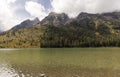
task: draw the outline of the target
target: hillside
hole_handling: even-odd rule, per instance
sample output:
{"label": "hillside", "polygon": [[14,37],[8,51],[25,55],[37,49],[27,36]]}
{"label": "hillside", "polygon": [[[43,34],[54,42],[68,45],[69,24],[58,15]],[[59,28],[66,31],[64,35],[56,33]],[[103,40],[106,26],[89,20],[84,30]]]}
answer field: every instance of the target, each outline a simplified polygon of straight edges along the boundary
{"label": "hillside", "polygon": [[69,18],[66,14],[62,13],[62,14],[51,13],[44,19],[38,24],[30,27],[21,28],[16,30],[12,29],[8,31],[1,34],[0,37],[0,47],[3,48],[23,48],[44,47],[42,48],[51,47],[111,47],[109,46],[116,47],[120,47],[120,12],[111,12],[113,13],[96,14],[80,13],[77,17],[73,19]]}
{"label": "hillside", "polygon": [[37,25],[35,26],[26,28],[17,30],[10,30],[1,34],[0,37],[0,47],[2,48],[6,47],[4,48],[27,48],[36,47],[40,47],[40,36],[42,36],[44,30],[41,29],[44,29],[44,26]]}

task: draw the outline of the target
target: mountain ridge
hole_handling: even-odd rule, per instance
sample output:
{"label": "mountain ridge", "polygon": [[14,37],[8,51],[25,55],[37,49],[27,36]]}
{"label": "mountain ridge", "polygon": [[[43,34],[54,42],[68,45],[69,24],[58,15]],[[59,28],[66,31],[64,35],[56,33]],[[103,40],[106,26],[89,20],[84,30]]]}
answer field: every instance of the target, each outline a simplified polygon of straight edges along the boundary
{"label": "mountain ridge", "polygon": [[72,22],[72,21],[81,20],[85,18],[89,18],[92,19],[97,18],[101,19],[105,20],[103,19],[108,20],[119,20],[120,18],[120,12],[111,12],[99,14],[94,14],[83,12],[80,13],[77,17],[73,18],[69,18],[67,14],[63,13],[59,13],[51,12],[52,13],[48,13],[50,14],[44,18],[44,19],[40,21],[37,17],[33,20],[30,20],[28,19],[13,27],[12,29],[16,29],[18,27],[24,28],[29,26],[32,27],[32,26],[37,24],[46,25],[52,25],[56,26],[54,25],[58,26],[62,25],[66,25]]}
{"label": "mountain ridge", "polygon": [[40,23],[42,24],[40,25],[49,25],[47,24],[52,25],[58,26],[63,25],[64,25],[66,21],[67,22],[69,19],[69,18],[67,14],[63,13],[59,14],[60,13],[50,12],[52,13],[48,13],[50,14],[44,18]]}
{"label": "mountain ridge", "polygon": [[33,20],[30,20],[28,19],[15,26],[12,28],[10,29],[15,30],[16,30],[24,28],[31,27],[39,23],[40,22],[38,18],[37,17]]}
{"label": "mountain ridge", "polygon": [[47,47],[51,48],[66,47],[120,47],[120,12],[115,12],[111,13],[95,14],[83,13],[79,14],[76,18],[69,18],[65,13],[59,14],[55,13],[51,13],[41,21],[37,22],[39,23],[35,25],[31,25],[30,27],[24,27],[26,24],[21,28],[19,28],[16,30],[12,29],[8,31],[1,34],[0,35],[0,47],[4,47],[21,48],[27,48],[38,47],[47,48]]}

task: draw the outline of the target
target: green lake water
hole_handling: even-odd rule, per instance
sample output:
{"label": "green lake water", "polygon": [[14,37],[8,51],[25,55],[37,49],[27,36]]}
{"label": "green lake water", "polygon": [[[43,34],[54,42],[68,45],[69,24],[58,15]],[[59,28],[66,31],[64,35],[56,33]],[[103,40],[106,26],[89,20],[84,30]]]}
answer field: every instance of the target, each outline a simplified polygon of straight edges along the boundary
{"label": "green lake water", "polygon": [[120,77],[120,48],[44,48],[36,49],[0,49],[0,77],[41,77],[42,74],[44,74],[48,77]]}

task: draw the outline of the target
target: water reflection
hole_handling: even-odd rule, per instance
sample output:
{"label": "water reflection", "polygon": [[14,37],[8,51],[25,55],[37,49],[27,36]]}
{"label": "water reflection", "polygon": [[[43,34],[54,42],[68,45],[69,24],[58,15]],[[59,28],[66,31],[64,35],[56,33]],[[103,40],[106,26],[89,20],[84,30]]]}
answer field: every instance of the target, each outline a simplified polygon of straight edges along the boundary
{"label": "water reflection", "polygon": [[0,77],[40,77],[44,75],[45,75],[48,77],[120,77],[120,49],[116,48],[112,49],[113,48],[87,48],[89,49],[75,48],[72,49],[68,48],[57,48],[53,49],[47,48],[45,49],[0,49]]}

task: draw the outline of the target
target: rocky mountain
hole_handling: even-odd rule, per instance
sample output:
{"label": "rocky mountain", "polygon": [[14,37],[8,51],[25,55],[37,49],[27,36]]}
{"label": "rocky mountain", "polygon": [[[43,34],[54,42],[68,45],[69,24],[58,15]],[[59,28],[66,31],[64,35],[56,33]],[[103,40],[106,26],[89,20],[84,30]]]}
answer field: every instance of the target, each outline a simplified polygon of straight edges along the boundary
{"label": "rocky mountain", "polygon": [[78,19],[82,19],[86,17],[98,18],[103,19],[103,18],[108,19],[120,19],[120,12],[112,12],[99,14],[91,14],[83,12],[81,13],[77,16]]}
{"label": "rocky mountain", "polygon": [[102,16],[103,16],[109,20],[109,19],[113,19],[120,20],[120,12],[112,12],[110,13],[103,13]]}
{"label": "rocky mountain", "polygon": [[69,19],[68,15],[67,15],[64,13],[59,14],[52,12],[50,14],[41,21],[41,25],[49,25],[60,26],[65,24]]}
{"label": "rocky mountain", "polygon": [[[38,24],[33,26],[33,21],[29,20],[23,22],[18,26],[15,28],[13,28],[10,30],[1,34],[0,35],[0,47],[8,47],[17,48],[40,47],[44,47],[42,48],[51,47],[120,47],[120,12],[110,12],[112,13],[94,14],[85,13],[81,13],[75,18],[70,18],[65,14],[64,13],[60,14],[55,13],[51,13],[40,22],[38,22]],[[32,25],[31,23],[32,21]],[[31,25],[28,25],[29,24]]]}
{"label": "rocky mountain", "polygon": [[41,22],[38,20],[40,19],[36,18],[33,20],[29,20],[29,19],[22,22],[18,25],[16,25],[16,26],[12,28],[12,30],[16,30],[24,28],[31,27]]}

